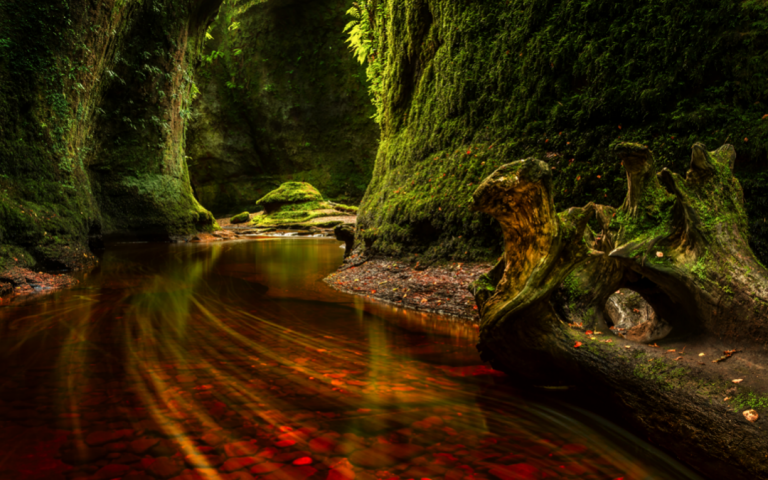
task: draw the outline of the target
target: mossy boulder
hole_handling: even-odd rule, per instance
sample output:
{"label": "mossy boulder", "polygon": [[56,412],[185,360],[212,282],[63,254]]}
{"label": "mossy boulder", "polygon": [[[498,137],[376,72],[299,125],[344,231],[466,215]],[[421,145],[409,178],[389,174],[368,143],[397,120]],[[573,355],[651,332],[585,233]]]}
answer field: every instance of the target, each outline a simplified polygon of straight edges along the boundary
{"label": "mossy boulder", "polygon": [[269,193],[257,201],[256,204],[264,207],[266,214],[271,214],[276,212],[286,205],[313,202],[319,202],[323,200],[322,196],[318,190],[307,182],[287,182],[282,184],[279,188]]}
{"label": "mossy boulder", "polygon": [[250,213],[246,211],[234,216],[230,219],[230,223],[233,224],[240,224],[248,222],[250,219]]}
{"label": "mossy boulder", "polygon": [[313,186],[304,182],[286,182],[277,189],[271,192],[256,202],[257,205],[264,207],[264,213],[255,217],[252,223],[263,226],[296,226],[323,217],[353,216],[357,211],[357,207],[338,204],[324,201],[321,193]]}

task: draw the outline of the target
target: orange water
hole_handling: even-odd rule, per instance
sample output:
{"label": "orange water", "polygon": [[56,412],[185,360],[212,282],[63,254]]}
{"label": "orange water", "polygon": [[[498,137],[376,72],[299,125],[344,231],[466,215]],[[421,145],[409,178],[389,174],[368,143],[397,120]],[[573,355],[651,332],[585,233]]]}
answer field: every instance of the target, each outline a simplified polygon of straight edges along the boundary
{"label": "orange water", "polygon": [[104,253],[99,270],[83,275],[78,288],[0,308],[0,479],[192,479],[337,480],[412,479],[449,480],[580,479],[693,479],[699,477],[643,441],[600,418],[556,401],[536,400],[517,391],[507,378],[478,361],[476,324],[407,311],[331,290],[320,280],[339,266],[344,252],[333,239],[259,239],[217,244],[118,244]]}

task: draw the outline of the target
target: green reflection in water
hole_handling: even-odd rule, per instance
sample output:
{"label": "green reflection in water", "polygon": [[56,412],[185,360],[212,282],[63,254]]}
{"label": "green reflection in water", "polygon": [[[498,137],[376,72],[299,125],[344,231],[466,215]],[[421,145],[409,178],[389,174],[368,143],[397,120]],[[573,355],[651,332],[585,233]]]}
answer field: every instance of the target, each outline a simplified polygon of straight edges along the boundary
{"label": "green reflection in water", "polygon": [[[222,244],[130,245],[116,246],[105,254],[99,270],[82,277],[81,287],[0,311],[2,367],[13,374],[0,380],[0,412],[16,411],[20,395],[39,412],[51,412],[28,420],[44,428],[61,428],[70,433],[64,447],[85,459],[89,454],[88,436],[96,431],[129,428],[137,438],[169,437],[175,451],[186,457],[210,451],[210,433],[229,440],[249,440],[263,452],[278,445],[284,451],[307,451],[311,438],[333,438],[338,445],[332,454],[312,453],[317,476],[339,467],[339,458],[355,460],[354,451],[369,452],[388,442],[411,442],[424,449],[418,465],[438,461],[437,452],[448,452],[485,479],[491,464],[525,464],[542,472],[587,465],[595,478],[698,478],[693,473],[641,441],[601,420],[561,404],[541,403],[525,398],[477,359],[475,325],[412,312],[335,292],[320,281],[342,261],[343,251],[335,241],[312,239],[266,239]],[[406,458],[385,467],[366,468],[358,461],[349,467],[361,474],[379,478],[417,473]],[[13,459],[23,458],[0,438],[0,445],[15,455],[0,456],[0,468],[18,472],[35,467]],[[585,447],[576,460],[563,455],[565,444]],[[198,463],[214,478],[224,478],[202,456]],[[447,468],[435,468],[431,480],[443,478]],[[479,463],[479,452],[499,452]],[[69,468],[51,458],[51,470]],[[13,424],[12,415],[2,415],[2,422]],[[32,436],[24,448],[36,448]]]}

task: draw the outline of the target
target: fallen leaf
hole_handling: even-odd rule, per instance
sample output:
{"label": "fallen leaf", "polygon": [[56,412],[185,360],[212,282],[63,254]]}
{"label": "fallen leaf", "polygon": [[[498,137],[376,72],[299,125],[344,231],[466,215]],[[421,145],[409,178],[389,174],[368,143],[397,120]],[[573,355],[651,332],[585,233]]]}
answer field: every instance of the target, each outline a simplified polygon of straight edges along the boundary
{"label": "fallen leaf", "polygon": [[652,344],[649,344],[648,346],[656,348],[660,348],[659,347],[656,343]]}
{"label": "fallen leaf", "polygon": [[699,356],[700,357],[705,356],[705,353],[699,353],[698,357]]}
{"label": "fallen leaf", "polygon": [[626,345],[625,347],[626,349],[630,349],[632,347],[630,345]]}
{"label": "fallen leaf", "polygon": [[728,401],[732,398],[730,397],[726,397],[722,400],[726,402]]}
{"label": "fallen leaf", "polygon": [[582,342],[578,342],[578,341],[574,344],[574,348],[578,348],[582,346],[583,345]]}
{"label": "fallen leaf", "polygon": [[612,339],[609,339],[605,340],[605,343],[612,343],[613,341]]}
{"label": "fallen leaf", "polygon": [[588,330],[584,333],[589,336],[589,335],[593,335],[593,331],[592,330]]}
{"label": "fallen leaf", "polygon": [[749,421],[754,423],[754,422],[758,420],[759,416],[757,412],[753,409],[751,409],[743,412],[744,417]]}
{"label": "fallen leaf", "polygon": [[732,382],[733,383],[737,384],[742,382],[744,380],[742,379],[736,379],[732,380]]}
{"label": "fallen leaf", "polygon": [[678,361],[684,357],[681,356],[679,356],[674,360]]}
{"label": "fallen leaf", "polygon": [[670,352],[675,352],[676,350],[674,349],[670,349],[666,351],[669,353]]}

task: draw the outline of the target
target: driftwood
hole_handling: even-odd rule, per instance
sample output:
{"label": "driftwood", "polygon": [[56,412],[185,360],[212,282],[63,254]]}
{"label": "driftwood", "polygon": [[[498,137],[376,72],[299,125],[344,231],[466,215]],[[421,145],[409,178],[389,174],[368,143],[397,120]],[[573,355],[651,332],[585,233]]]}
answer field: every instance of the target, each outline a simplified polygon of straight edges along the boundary
{"label": "driftwood", "polygon": [[728,474],[729,478],[750,478],[768,474],[768,468],[746,457],[767,448],[764,432],[758,440],[742,441],[739,453],[718,446],[716,438],[680,439],[687,428],[681,417],[692,416],[717,432],[723,421],[723,408],[677,405],[661,388],[654,403],[643,404],[636,389],[655,389],[633,374],[623,350],[576,348],[574,322],[583,322],[584,328],[606,329],[612,323],[605,313],[607,299],[622,287],[638,292],[661,318],[672,327],[667,340],[705,336],[732,339],[764,350],[768,336],[768,274],[755,258],[747,242],[747,221],[740,184],[731,174],[736,154],[730,144],[710,153],[700,144],[694,145],[690,168],[684,178],[664,168],[657,174],[652,151],[642,145],[623,143],[614,150],[625,169],[629,193],[620,209],[593,204],[556,213],[549,166],[543,161],[528,159],[505,165],[488,177],[474,193],[474,207],[497,218],[503,228],[506,256],[498,267],[472,285],[482,318],[479,351],[495,367],[537,384],[600,384],[633,409],[632,414],[651,435],[656,427],[649,425],[648,416],[659,415],[658,407],[668,401],[664,433],[672,449],[692,463],[705,458],[708,468]]}

